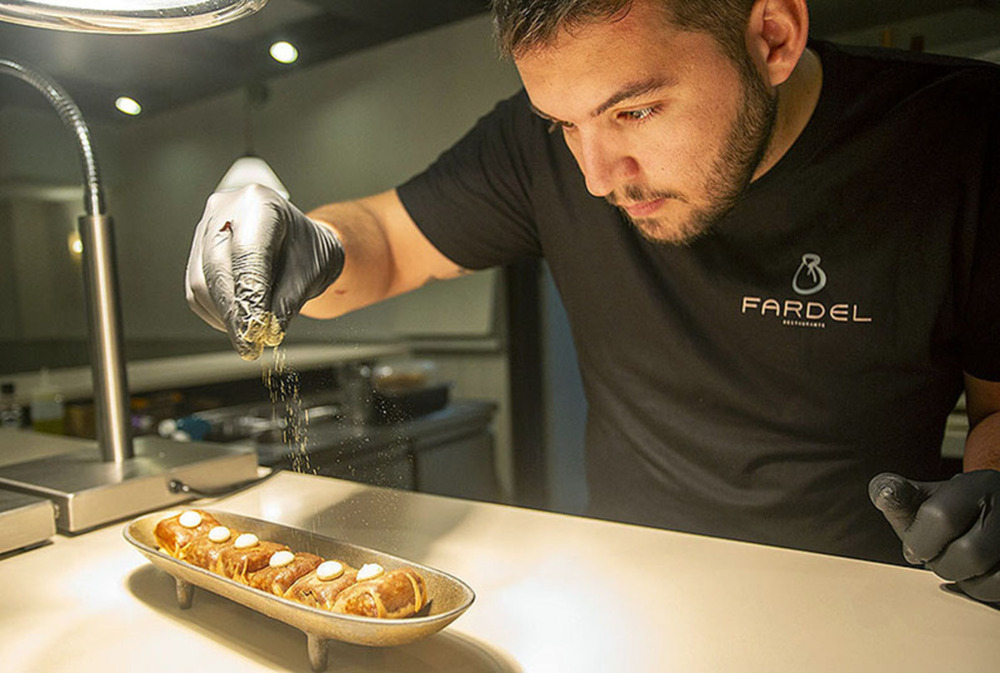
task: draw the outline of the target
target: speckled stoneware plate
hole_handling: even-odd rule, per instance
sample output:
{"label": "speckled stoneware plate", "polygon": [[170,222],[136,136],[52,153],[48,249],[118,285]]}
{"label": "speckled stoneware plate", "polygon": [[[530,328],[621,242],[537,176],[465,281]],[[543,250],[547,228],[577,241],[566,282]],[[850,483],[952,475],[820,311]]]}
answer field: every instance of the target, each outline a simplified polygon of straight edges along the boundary
{"label": "speckled stoneware plate", "polygon": [[195,586],[208,590],[306,632],[312,670],[319,671],[326,669],[327,640],[331,639],[367,646],[393,646],[415,641],[437,632],[446,627],[470,607],[476,595],[466,583],[442,571],[381,552],[295,528],[236,514],[205,509],[224,525],[234,530],[255,533],[260,539],[286,544],[291,550],[310,552],[325,558],[340,559],[355,567],[374,562],[390,570],[404,566],[416,568],[425,578],[429,604],[416,616],[403,619],[381,619],[339,614],[300,604],[242,584],[179,560],[159,550],[153,532],[158,522],[184,510],[177,509],[149,514],[131,521],[123,531],[124,538],[156,566],[176,579],[178,603],[182,609],[190,607]]}

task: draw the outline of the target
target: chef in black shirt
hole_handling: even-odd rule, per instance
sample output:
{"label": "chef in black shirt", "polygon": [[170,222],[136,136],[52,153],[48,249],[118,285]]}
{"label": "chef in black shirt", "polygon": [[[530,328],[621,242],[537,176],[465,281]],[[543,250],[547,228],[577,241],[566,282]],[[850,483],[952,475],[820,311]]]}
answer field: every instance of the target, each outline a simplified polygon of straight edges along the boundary
{"label": "chef in black shirt", "polygon": [[[809,40],[806,0],[495,0],[497,39],[519,70],[525,90],[500,104],[428,169],[392,191],[303,213],[264,185],[212,195],[196,231],[187,272],[188,303],[210,325],[228,332],[238,352],[252,356],[269,333],[283,332],[296,313],[331,318],[417,287],[529,256],[546,258],[569,315],[588,401],[587,452],[591,514],[608,519],[880,561],[922,563],[981,601],[1000,600],[1000,304],[1000,76],[996,67],[978,62],[841,48]],[[964,389],[971,427],[961,476],[934,482],[944,421]]]}

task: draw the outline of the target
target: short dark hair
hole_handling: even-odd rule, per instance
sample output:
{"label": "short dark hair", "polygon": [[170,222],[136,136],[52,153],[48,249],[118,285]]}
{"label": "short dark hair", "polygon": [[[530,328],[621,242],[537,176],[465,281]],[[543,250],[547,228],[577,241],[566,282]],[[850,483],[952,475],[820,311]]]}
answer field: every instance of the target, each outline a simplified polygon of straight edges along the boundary
{"label": "short dark hair", "polygon": [[[552,41],[560,29],[584,25],[596,21],[621,19],[631,10],[634,0],[492,0],[494,31],[498,46],[503,55],[516,57]],[[751,9],[755,0],[653,0],[662,5],[667,19],[680,29],[712,35],[731,58],[737,61],[746,57],[744,37]]]}

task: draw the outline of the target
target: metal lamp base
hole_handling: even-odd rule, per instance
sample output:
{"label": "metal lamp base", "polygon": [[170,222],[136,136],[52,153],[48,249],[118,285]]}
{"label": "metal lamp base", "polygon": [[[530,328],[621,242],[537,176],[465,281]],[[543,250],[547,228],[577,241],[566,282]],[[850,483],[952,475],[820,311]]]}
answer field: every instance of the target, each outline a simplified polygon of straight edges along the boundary
{"label": "metal lamp base", "polygon": [[0,554],[19,549],[30,547],[46,541],[56,533],[54,518],[54,507],[48,500],[19,493],[0,491]]}
{"label": "metal lamp base", "polygon": [[119,463],[103,462],[97,442],[86,442],[87,446],[79,450],[0,467],[0,488],[41,497],[52,501],[56,508],[56,527],[62,533],[78,533],[106,523],[187,500],[192,495],[170,489],[170,481],[180,481],[198,490],[217,490],[228,485],[249,481],[257,477],[257,455],[252,449],[199,442],[178,442],[157,437],[139,437],[134,440],[134,456]]}

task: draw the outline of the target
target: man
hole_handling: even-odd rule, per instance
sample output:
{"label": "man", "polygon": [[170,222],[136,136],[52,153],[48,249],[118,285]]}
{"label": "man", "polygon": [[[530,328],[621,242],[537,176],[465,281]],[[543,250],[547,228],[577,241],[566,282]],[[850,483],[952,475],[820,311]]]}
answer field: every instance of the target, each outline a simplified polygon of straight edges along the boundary
{"label": "man", "polygon": [[899,561],[899,541],[868,501],[868,481],[887,471],[931,479],[940,456],[941,429],[964,384],[972,429],[964,457],[967,472],[946,482],[912,482],[890,473],[871,480],[871,497],[902,540],[907,561],[924,563],[980,600],[1000,601],[1000,77],[993,66],[933,58],[913,63],[895,53],[850,53],[822,43],[809,45],[806,0],[498,0],[493,4],[500,47],[514,59],[526,91],[502,103],[427,171],[398,189],[303,215],[270,190],[257,186],[212,196],[196,233],[188,268],[188,296],[193,309],[250,355],[274,315],[282,331],[301,307],[309,316],[331,317],[423,285],[525,256],[545,256],[569,313],[588,399],[588,477],[593,515],[660,527],[885,561]]}

